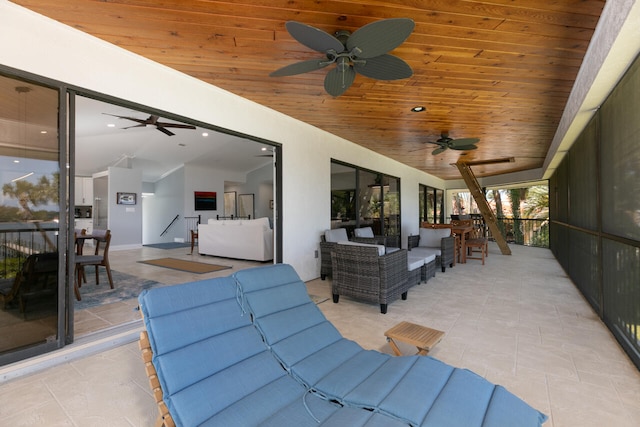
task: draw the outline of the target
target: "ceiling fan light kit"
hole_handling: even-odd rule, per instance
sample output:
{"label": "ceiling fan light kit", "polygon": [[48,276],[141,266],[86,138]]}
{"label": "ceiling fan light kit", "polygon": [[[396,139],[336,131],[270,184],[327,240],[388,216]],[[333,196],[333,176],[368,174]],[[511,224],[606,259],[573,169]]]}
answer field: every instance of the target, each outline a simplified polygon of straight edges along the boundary
{"label": "ceiling fan light kit", "polygon": [[402,59],[388,53],[406,40],[415,27],[414,21],[407,18],[393,18],[370,23],[351,33],[345,30],[337,31],[334,36],[312,26],[294,21],[288,21],[285,25],[290,35],[301,44],[325,55],[324,59],[307,60],[288,65],[270,73],[271,78],[295,75],[317,70],[335,63],[336,67],[327,73],[324,82],[325,91],[335,97],[340,96],[354,83],[356,73],[376,80],[396,80],[410,77],[413,73],[411,67]]}

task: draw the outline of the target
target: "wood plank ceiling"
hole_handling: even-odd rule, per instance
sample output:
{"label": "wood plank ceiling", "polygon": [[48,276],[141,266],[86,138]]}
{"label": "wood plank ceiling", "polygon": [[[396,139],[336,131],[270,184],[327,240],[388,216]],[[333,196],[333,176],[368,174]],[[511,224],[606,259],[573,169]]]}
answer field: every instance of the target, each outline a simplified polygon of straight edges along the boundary
{"label": "wood plank ceiling", "polygon": [[[473,167],[478,177],[541,168],[604,4],[604,0],[342,0],[246,0],[228,1],[186,0],[12,0],[18,4],[148,58],[303,121],[420,170],[448,180],[459,178],[459,171],[450,165],[461,156],[471,162],[513,156],[516,162]],[[323,90],[323,79],[329,68],[289,77],[269,78],[269,72],[298,61],[321,58],[320,54],[296,42],[284,28],[288,19],[308,24],[332,34],[339,30],[353,31],[372,21],[403,16],[415,20],[415,29],[408,39],[392,52],[410,64],[415,74],[406,80],[376,81],[358,74],[352,87],[336,99]],[[426,143],[435,140],[445,131],[453,138],[480,137],[477,150],[467,152],[448,150],[438,155],[430,154],[437,146]],[[410,112],[413,106],[426,106],[426,112]]]}

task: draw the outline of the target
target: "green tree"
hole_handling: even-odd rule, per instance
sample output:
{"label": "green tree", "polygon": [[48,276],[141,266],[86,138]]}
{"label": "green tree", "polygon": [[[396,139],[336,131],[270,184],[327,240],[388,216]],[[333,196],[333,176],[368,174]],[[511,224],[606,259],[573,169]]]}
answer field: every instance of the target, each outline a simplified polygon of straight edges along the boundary
{"label": "green tree", "polygon": [[21,209],[22,210],[16,220],[30,221],[39,220],[34,222],[36,226],[40,231],[47,244],[51,247],[56,246],[47,235],[45,231],[39,229],[38,222],[42,217],[41,212],[34,212],[31,207],[35,207],[49,203],[58,203],[59,179],[59,173],[52,173],[51,179],[44,175],[35,183],[25,180],[19,180],[15,182],[4,184],[2,188],[3,194],[6,196],[17,199]]}

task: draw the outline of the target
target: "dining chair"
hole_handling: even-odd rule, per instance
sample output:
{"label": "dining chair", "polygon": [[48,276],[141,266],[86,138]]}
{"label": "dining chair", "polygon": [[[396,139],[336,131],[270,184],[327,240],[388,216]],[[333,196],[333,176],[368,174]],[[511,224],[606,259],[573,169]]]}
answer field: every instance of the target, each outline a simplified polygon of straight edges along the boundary
{"label": "dining chair", "polygon": [[191,238],[191,243],[190,241],[191,247],[191,254],[193,254],[194,247],[194,243],[198,238],[198,232],[193,230],[190,230]]}
{"label": "dining chair", "polygon": [[76,268],[76,276],[75,291],[77,299],[80,300],[79,288],[81,285],[82,275],[85,267],[91,266],[95,266],[96,281],[96,285],[99,284],[99,267],[105,267],[111,290],[114,288],[112,276],[108,257],[108,253],[111,239],[111,234],[110,230],[94,230],[92,233],[92,238],[95,244],[95,250],[93,255],[77,255],[75,260]]}
{"label": "dining chair", "polygon": [[[76,228],[74,231],[74,239],[76,254],[76,256],[83,255],[85,240],[86,242],[86,229],[80,229]],[[84,283],[86,283],[86,276],[83,268],[81,272]]]}

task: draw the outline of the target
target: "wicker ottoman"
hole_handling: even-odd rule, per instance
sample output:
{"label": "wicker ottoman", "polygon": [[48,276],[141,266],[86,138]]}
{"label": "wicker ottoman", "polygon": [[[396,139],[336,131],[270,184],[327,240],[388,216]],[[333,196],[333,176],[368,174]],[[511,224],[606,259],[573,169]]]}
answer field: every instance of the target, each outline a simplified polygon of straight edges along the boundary
{"label": "wicker ottoman", "polygon": [[421,270],[421,280],[426,283],[430,277],[435,277],[436,269],[436,255],[432,255],[424,259],[424,264]]}
{"label": "wicker ottoman", "polygon": [[424,267],[424,258],[420,257],[413,257],[409,256],[407,259],[408,276],[408,280],[412,285],[419,284],[424,280],[422,271]]}

